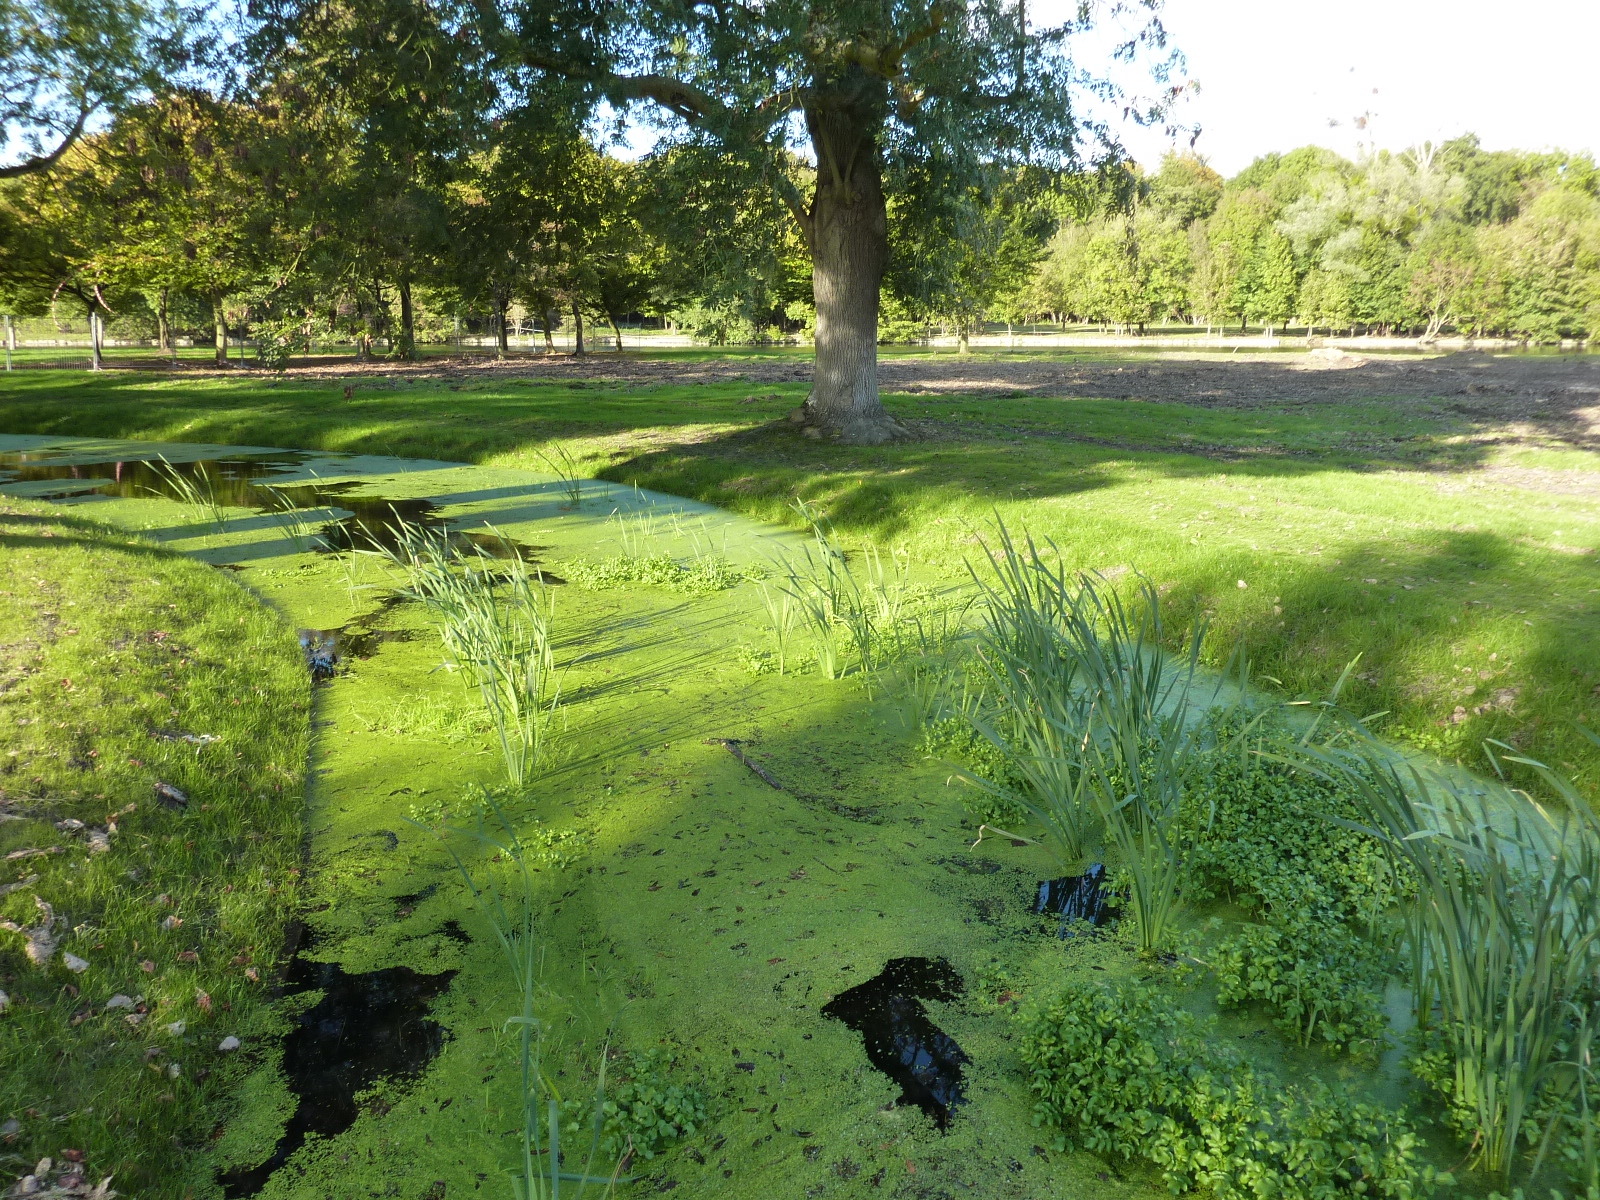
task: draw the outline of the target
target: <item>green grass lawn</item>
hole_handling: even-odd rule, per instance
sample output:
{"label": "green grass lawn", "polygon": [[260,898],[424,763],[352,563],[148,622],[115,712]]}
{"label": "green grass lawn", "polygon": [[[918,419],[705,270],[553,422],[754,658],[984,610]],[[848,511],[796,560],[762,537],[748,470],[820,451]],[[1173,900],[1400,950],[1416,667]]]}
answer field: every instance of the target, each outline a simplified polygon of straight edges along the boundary
{"label": "green grass lawn", "polygon": [[[1075,568],[1144,571],[1162,588],[1177,619],[1203,615],[1213,628],[1207,652],[1219,664],[1242,645],[1256,674],[1292,696],[1321,697],[1359,654],[1347,700],[1401,741],[1480,765],[1484,738],[1504,739],[1550,762],[1594,795],[1600,760],[1573,723],[1600,725],[1600,460],[1592,453],[1554,445],[1498,445],[1441,403],[1373,396],[1362,403],[1211,408],[1182,404],[1012,396],[889,395],[891,410],[918,423],[923,439],[883,448],[844,448],[803,440],[775,420],[804,397],[805,384],[739,381],[626,384],[464,372],[454,378],[367,374],[347,400],[340,380],[23,371],[0,380],[0,430],[363,451],[539,468],[543,449],[560,444],[598,476],[702,499],[755,517],[793,524],[796,497],[820,507],[846,540],[905,544],[926,574],[958,581],[994,518],[1053,541]],[[680,364],[806,357],[795,350],[659,352]],[[1564,481],[1555,489],[1498,483],[1505,470]]]}
{"label": "green grass lawn", "polygon": [[[15,927],[1,933],[0,993],[0,1177],[15,1177],[48,1156],[68,1170],[72,1150],[92,1182],[113,1174],[123,1195],[190,1195],[211,1187],[213,1131],[238,1117],[242,1069],[281,1028],[269,993],[298,886],[310,691],[291,628],[233,580],[206,566],[47,506],[5,501],[0,510],[0,776],[0,919]],[[248,1142],[250,1121],[239,1121],[236,1136]]]}

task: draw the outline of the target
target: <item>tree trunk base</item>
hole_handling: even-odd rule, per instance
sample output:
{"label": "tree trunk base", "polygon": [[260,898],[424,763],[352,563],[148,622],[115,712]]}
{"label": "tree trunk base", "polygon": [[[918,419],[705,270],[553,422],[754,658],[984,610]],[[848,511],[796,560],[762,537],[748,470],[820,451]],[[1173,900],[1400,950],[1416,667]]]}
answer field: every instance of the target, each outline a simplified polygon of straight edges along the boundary
{"label": "tree trunk base", "polygon": [[851,445],[880,445],[913,439],[914,435],[904,424],[882,410],[875,414],[847,415],[841,420],[830,420],[826,415],[815,410],[808,402],[793,410],[786,416],[789,422],[799,427],[802,436],[819,440],[825,439]]}

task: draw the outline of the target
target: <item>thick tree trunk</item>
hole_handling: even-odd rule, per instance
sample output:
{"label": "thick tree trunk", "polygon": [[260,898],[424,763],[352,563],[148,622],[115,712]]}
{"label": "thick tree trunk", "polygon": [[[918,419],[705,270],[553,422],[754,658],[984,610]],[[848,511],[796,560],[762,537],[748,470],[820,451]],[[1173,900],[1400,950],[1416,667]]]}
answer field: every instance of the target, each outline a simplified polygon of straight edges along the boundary
{"label": "thick tree trunk", "polygon": [[229,365],[228,361],[227,326],[223,305],[223,298],[220,294],[212,295],[215,348],[214,362],[216,366],[225,368]]}
{"label": "thick tree trunk", "polygon": [[411,285],[409,278],[403,278],[398,285],[400,305],[400,335],[395,348],[395,355],[404,360],[410,361],[415,359],[414,316]]}
{"label": "thick tree trunk", "polygon": [[546,310],[544,314],[543,327],[543,335],[545,347],[545,353],[550,354],[554,353],[553,329],[558,315],[554,310]]}
{"label": "thick tree trunk", "polygon": [[879,398],[877,376],[877,330],[880,287],[888,257],[887,218],[876,136],[882,127],[884,107],[881,85],[855,70],[839,85],[822,91],[804,113],[818,165],[816,186],[805,230],[811,250],[816,311],[814,384],[809,398],[796,416],[813,431],[855,444],[878,444],[906,435],[906,430],[885,411]]}
{"label": "thick tree trunk", "polygon": [[103,367],[102,344],[102,324],[98,313],[91,302],[89,309],[89,317],[91,348],[91,370],[100,371]]}
{"label": "thick tree trunk", "polygon": [[173,349],[168,312],[169,289],[161,288],[158,292],[158,298],[156,314],[158,327],[158,352],[164,353]]}
{"label": "thick tree trunk", "polygon": [[499,300],[496,314],[496,359],[504,359],[509,355],[508,334],[506,326],[506,320],[508,301]]}
{"label": "thick tree trunk", "polygon": [[575,326],[574,356],[585,356],[583,320],[578,304],[573,303],[572,308]]}

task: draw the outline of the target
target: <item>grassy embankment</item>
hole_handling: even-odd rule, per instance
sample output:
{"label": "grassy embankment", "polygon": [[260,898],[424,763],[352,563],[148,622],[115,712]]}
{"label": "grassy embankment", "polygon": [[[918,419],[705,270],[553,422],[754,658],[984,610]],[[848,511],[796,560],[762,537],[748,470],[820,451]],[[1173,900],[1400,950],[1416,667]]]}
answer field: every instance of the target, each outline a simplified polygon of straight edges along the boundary
{"label": "grassy embankment", "polygon": [[[1257,673],[1293,695],[1323,695],[1352,658],[1363,656],[1347,700],[1365,712],[1387,711],[1383,731],[1410,744],[1479,763],[1483,738],[1502,738],[1548,760],[1593,794],[1600,761],[1571,723],[1600,724],[1600,606],[1593,552],[1600,543],[1600,463],[1594,454],[1557,445],[1501,444],[1439,401],[1383,399],[1336,405],[1267,404],[1243,410],[1129,401],[994,396],[889,396],[889,407],[927,432],[926,440],[875,449],[839,448],[802,440],[772,421],[804,396],[804,383],[629,384],[466,375],[458,379],[367,376],[347,401],[338,380],[196,378],[20,372],[0,384],[0,426],[8,431],[261,444],[407,455],[540,468],[540,450],[559,443],[596,475],[694,497],[760,518],[792,523],[796,495],[821,507],[846,539],[905,544],[928,571],[959,580],[982,527],[995,516],[1055,541],[1075,567],[1143,569],[1163,587],[1176,614],[1208,613],[1215,661],[1244,643]],[[1506,486],[1485,467],[1559,479],[1557,487]],[[689,351],[667,355],[687,363],[785,354]]]}
{"label": "grassy embankment", "polygon": [[[63,1167],[77,1151],[92,1182],[110,1174],[124,1196],[177,1196],[206,1191],[213,1168],[213,1134],[226,1121],[243,1140],[269,1113],[253,1119],[236,1108],[240,1074],[279,1025],[266,1000],[298,885],[310,690],[293,632],[279,617],[221,572],[46,506],[6,501],[0,510],[0,918],[16,927],[0,933],[0,990],[8,996],[0,1022],[0,1178],[13,1179],[47,1156]],[[184,794],[162,801],[154,790],[159,782]],[[241,1039],[242,1055],[219,1049],[228,1037]]]}

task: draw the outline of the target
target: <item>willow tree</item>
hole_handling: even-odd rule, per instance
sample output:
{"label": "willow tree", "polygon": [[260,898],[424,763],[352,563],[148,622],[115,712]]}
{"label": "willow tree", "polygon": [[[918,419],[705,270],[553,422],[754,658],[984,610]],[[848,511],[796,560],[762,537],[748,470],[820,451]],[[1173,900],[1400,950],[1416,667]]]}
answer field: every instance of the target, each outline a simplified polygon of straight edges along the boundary
{"label": "willow tree", "polygon": [[[876,340],[880,288],[890,260],[890,212],[964,191],[988,169],[1025,164],[1070,165],[1090,142],[1108,146],[1108,129],[1084,110],[1083,98],[1095,96],[1091,110],[1155,120],[1174,91],[1167,79],[1173,64],[1157,14],[1162,0],[1080,0],[1065,24],[1043,28],[1030,22],[1024,0],[615,0],[597,19],[608,69],[598,88],[615,106],[652,103],[670,140],[697,144],[742,161],[780,194],[810,253],[817,316],[815,382],[802,414],[809,425],[848,442],[881,443],[902,434],[878,395]],[[1144,57],[1164,92],[1149,101],[1129,101],[1105,76],[1075,60],[1072,40],[1106,17],[1131,29],[1125,40],[1108,39],[1102,53],[1129,61]],[[538,45],[550,29],[528,26],[523,45]]]}

